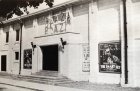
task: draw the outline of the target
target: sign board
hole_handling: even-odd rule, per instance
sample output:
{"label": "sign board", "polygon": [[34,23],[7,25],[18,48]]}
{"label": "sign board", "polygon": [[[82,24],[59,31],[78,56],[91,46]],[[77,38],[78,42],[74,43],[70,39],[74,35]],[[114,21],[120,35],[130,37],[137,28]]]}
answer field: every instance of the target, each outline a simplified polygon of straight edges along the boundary
{"label": "sign board", "polygon": [[82,71],[85,72],[90,72],[90,61],[89,56],[90,58],[89,51],[89,46],[87,45],[83,45],[83,58]]}
{"label": "sign board", "polygon": [[99,46],[99,70],[100,72],[115,73],[121,73],[121,46],[120,42],[110,42],[108,43],[100,43]]}

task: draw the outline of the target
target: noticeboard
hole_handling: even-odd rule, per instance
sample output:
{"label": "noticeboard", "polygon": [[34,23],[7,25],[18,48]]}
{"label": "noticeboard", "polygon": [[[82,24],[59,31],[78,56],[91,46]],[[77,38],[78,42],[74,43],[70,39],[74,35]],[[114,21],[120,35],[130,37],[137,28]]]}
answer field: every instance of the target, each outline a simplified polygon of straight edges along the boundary
{"label": "noticeboard", "polygon": [[99,46],[99,72],[112,73],[121,73],[121,46],[120,42],[110,42],[106,43],[100,43]]}
{"label": "noticeboard", "polygon": [[83,44],[83,58],[82,71],[85,72],[90,72],[90,61],[89,56],[90,58],[89,49],[89,45],[85,44],[84,46]]}

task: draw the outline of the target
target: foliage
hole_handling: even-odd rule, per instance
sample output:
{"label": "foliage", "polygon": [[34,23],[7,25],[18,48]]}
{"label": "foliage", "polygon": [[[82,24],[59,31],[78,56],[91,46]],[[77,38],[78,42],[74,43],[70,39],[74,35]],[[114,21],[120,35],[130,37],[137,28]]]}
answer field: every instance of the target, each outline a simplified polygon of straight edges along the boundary
{"label": "foliage", "polygon": [[[0,0],[0,17],[7,18],[7,19],[12,17],[13,15],[14,14],[19,16],[23,14],[23,12],[26,12],[28,14],[29,13],[27,9],[28,5],[30,7],[38,8],[38,7],[41,3],[46,2],[46,6],[47,5],[50,7],[54,6],[53,5],[53,1],[55,0]],[[21,10],[22,8],[23,10],[24,11]]]}

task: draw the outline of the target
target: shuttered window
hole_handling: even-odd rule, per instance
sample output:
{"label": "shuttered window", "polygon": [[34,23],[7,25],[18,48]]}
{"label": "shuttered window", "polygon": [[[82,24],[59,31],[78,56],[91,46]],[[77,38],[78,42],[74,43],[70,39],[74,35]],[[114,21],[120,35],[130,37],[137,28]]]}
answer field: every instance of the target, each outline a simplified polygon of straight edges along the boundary
{"label": "shuttered window", "polygon": [[6,43],[10,42],[9,41],[9,32],[6,32]]}
{"label": "shuttered window", "polygon": [[16,41],[19,41],[19,30],[16,30]]}

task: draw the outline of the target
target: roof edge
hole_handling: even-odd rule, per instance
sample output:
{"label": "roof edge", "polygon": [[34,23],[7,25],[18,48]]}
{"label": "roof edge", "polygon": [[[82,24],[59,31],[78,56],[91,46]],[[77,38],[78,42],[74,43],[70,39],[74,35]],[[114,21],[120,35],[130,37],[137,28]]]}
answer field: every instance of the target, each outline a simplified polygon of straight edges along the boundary
{"label": "roof edge", "polygon": [[29,15],[25,15],[15,18],[4,21],[1,22],[4,24],[11,23],[12,22],[20,20],[25,19],[32,16],[36,16],[36,15],[40,14],[51,11],[51,10],[55,10],[56,9],[64,6],[68,6],[74,4],[75,3],[79,3],[80,2],[81,3],[88,2],[91,0],[73,0],[69,1],[56,5],[51,8],[47,8],[33,13],[27,14]]}

